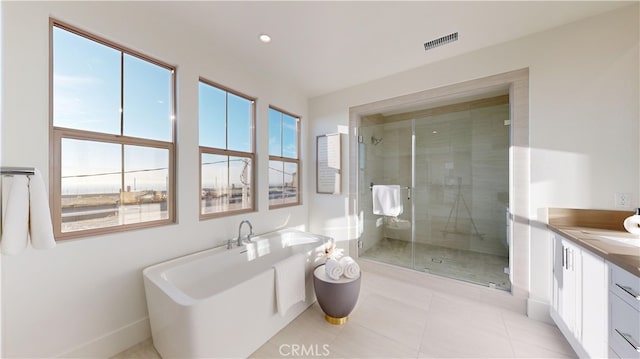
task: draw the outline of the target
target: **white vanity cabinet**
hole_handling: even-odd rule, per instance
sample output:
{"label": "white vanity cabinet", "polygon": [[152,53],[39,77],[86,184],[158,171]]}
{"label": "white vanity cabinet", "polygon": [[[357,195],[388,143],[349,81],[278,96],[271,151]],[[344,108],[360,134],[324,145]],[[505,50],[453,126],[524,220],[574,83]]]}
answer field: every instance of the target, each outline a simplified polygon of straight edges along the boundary
{"label": "white vanity cabinet", "polygon": [[575,253],[580,251],[577,247],[567,240],[557,235],[554,238],[554,253],[552,306],[551,315],[554,320],[563,332],[568,331],[572,336],[575,330],[577,313],[576,298],[577,287],[576,283],[577,271],[575,259]]}
{"label": "white vanity cabinet", "polygon": [[607,319],[608,315],[607,306],[607,286],[608,278],[606,261],[601,257],[585,249],[581,249],[582,269],[582,281],[581,308],[582,313],[581,320],[581,328],[580,333],[582,346],[589,357],[596,358],[604,358],[607,354]]}
{"label": "white vanity cabinet", "polygon": [[551,316],[579,357],[602,358],[607,356],[607,341],[608,335],[607,314],[607,288],[608,276],[606,262],[602,257],[594,254],[562,236],[555,234],[554,239],[553,290],[552,297]]}
{"label": "white vanity cabinet", "polygon": [[609,356],[615,358],[640,358],[640,278],[630,273],[614,264],[609,262],[608,265],[610,274],[609,285]]}

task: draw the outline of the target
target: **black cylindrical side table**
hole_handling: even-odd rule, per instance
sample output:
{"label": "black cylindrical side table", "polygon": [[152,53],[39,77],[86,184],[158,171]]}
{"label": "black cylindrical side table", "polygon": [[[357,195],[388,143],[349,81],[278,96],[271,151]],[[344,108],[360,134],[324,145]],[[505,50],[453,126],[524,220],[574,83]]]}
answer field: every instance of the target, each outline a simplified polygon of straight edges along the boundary
{"label": "black cylindrical side table", "polygon": [[326,273],[324,264],[314,269],[314,287],[317,299],[320,306],[325,314],[325,318],[329,323],[337,325],[346,323],[349,315],[355,306],[359,295],[361,279],[361,273],[355,279],[350,279],[343,276],[336,280],[331,279]]}

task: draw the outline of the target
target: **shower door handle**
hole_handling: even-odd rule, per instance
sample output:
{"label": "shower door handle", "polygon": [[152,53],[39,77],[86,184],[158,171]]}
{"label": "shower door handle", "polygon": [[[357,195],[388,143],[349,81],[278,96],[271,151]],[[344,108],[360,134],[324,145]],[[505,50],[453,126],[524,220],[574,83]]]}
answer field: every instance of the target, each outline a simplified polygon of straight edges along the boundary
{"label": "shower door handle", "polygon": [[407,199],[410,200],[411,200],[411,187],[407,187],[407,193],[408,191]]}

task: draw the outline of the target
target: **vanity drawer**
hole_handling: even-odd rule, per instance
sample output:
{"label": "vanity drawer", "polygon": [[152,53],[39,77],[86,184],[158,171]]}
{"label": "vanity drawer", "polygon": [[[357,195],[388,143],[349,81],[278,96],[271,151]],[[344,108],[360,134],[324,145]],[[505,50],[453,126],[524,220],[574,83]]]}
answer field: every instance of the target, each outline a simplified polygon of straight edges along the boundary
{"label": "vanity drawer", "polygon": [[640,358],[640,312],[635,309],[616,295],[610,295],[610,315],[609,338],[609,346],[617,353],[620,358]]}
{"label": "vanity drawer", "polygon": [[638,311],[640,311],[640,278],[609,262],[610,272],[610,281],[609,283],[610,291],[614,293],[623,300]]}

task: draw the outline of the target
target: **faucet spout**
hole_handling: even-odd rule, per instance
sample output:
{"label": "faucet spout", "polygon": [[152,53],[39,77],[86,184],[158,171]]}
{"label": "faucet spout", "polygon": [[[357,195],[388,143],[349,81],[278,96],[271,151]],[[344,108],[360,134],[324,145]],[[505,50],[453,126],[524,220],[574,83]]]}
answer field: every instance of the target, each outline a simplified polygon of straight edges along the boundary
{"label": "faucet spout", "polygon": [[242,246],[242,234],[241,236],[243,224],[248,224],[250,233],[247,236],[247,241],[251,243],[251,236],[253,236],[253,230],[252,225],[249,220],[244,220],[240,222],[240,223],[238,231],[237,244],[238,246]]}

